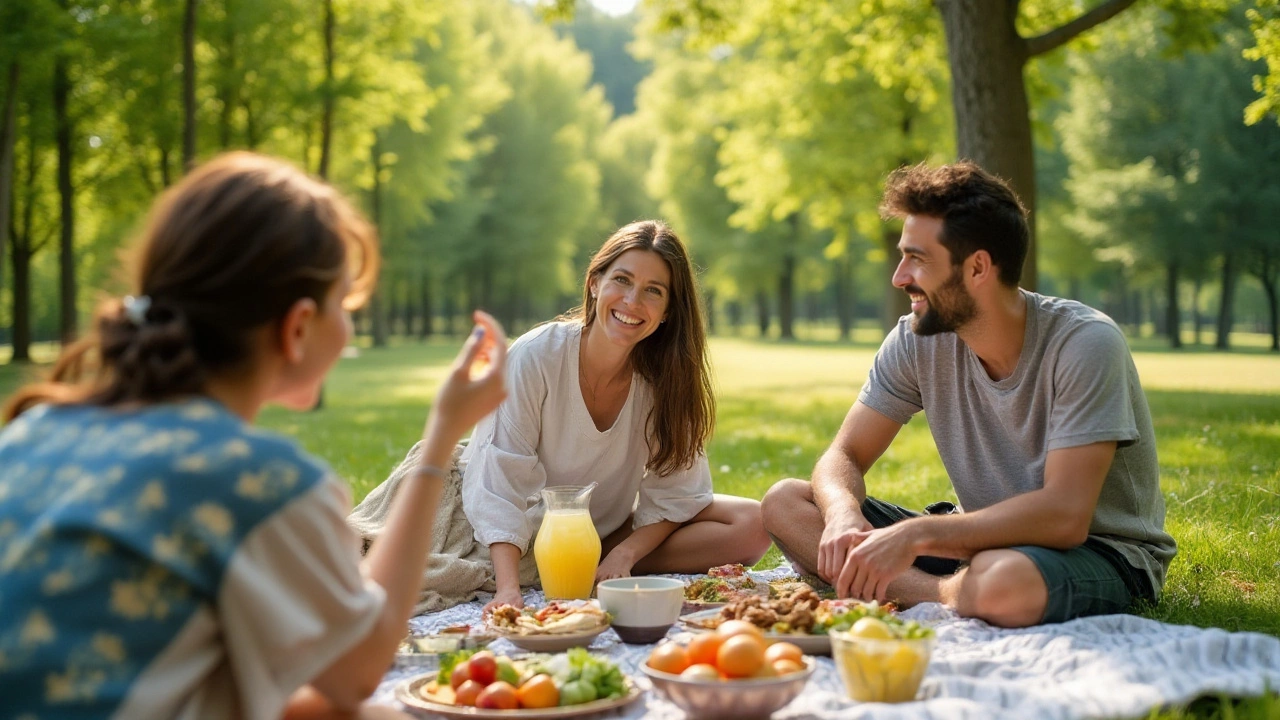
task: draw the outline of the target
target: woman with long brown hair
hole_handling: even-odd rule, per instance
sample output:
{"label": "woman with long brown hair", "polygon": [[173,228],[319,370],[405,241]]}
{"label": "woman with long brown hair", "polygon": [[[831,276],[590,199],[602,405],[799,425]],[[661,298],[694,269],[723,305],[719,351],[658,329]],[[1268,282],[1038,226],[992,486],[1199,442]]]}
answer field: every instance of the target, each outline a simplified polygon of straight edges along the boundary
{"label": "woman with long brown hair", "polygon": [[583,304],[579,308],[522,336],[510,347],[507,382],[512,394],[493,415],[481,421],[460,461],[465,464],[462,503],[478,542],[490,548],[497,591],[490,608],[502,603],[523,606],[520,582],[542,511],[535,498],[543,486],[598,484],[590,504],[590,517],[603,541],[596,580],[646,573],[696,573],[721,564],[758,562],[770,545],[756,500],[714,494],[705,448],[713,430],[715,407],[702,311],[691,264],[681,240],[664,223],[641,220],[617,230],[594,255],[585,274]]}
{"label": "woman with long brown hair", "polygon": [[[49,381],[22,389],[6,404],[0,449],[0,681],[7,713],[47,717],[209,718],[350,717],[378,712],[360,703],[376,688],[393,659],[420,588],[434,516],[452,450],[463,433],[504,398],[505,340],[499,327],[483,314],[438,395],[424,432],[422,459],[396,500],[379,545],[361,563],[355,536],[345,524],[349,493],[329,467],[288,439],[251,427],[264,403],[309,409],[351,333],[348,311],[368,296],[379,264],[375,233],[334,189],[279,161],[239,152],[202,165],[160,198],[142,235],[128,297],[105,302],[96,315],[94,333],[62,356]],[[472,379],[470,366],[482,354],[493,368]]]}

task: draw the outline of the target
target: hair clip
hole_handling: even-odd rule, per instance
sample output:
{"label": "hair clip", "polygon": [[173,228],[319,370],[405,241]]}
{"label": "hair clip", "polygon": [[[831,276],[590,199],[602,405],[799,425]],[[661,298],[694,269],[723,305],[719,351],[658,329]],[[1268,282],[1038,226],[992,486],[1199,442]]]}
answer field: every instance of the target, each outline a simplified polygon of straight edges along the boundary
{"label": "hair clip", "polygon": [[151,305],[151,298],[148,296],[134,296],[130,295],[123,299],[123,305],[125,317],[136,326],[142,326],[146,321],[146,315]]}

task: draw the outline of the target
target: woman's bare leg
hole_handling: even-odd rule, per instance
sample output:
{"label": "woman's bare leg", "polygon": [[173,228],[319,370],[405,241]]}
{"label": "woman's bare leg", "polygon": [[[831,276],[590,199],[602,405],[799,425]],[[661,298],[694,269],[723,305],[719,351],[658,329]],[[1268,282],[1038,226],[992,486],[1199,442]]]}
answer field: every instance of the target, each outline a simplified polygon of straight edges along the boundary
{"label": "woman's bare leg", "polygon": [[[634,574],[677,573],[705,573],[710,567],[738,562],[749,567],[759,561],[770,547],[772,541],[764,529],[759,502],[735,496],[716,494],[711,504],[676,530],[653,551],[637,563],[633,569]],[[631,534],[630,522],[604,539],[602,558]]]}

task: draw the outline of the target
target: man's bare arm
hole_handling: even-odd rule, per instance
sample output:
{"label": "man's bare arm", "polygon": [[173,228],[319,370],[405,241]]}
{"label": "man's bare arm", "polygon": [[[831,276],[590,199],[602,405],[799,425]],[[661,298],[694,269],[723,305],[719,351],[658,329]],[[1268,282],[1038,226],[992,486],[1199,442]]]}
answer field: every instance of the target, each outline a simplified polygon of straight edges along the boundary
{"label": "man's bare arm", "polygon": [[953,515],[914,518],[871,533],[857,542],[839,579],[848,583],[852,597],[884,599],[887,586],[920,555],[966,559],[983,550],[1024,545],[1069,549],[1082,544],[1087,537],[1100,492],[1115,453],[1116,442],[1103,442],[1051,451],[1046,458],[1044,487],[1013,497],[980,510]]}
{"label": "man's bare arm", "polygon": [[849,411],[833,443],[818,461],[811,476],[811,483],[815,501],[823,516],[824,530],[818,553],[818,574],[831,582],[837,577],[854,542],[855,533],[872,529],[861,513],[860,505],[866,497],[865,474],[891,443],[902,426],[857,400]]}

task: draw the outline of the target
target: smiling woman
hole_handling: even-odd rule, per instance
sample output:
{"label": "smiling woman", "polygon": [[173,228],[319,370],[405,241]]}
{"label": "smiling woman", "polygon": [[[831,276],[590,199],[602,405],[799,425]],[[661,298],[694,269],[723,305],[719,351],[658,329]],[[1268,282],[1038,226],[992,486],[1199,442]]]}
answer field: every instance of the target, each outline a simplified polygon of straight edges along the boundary
{"label": "smiling woman", "polygon": [[[461,503],[473,540],[491,556],[494,598],[490,606],[523,606],[521,586],[537,581],[535,554],[528,552],[545,510],[535,500],[545,486],[598,484],[589,504],[591,529],[602,538],[602,556],[583,571],[599,580],[639,573],[698,572],[727,563],[755,564],[770,546],[757,501],[714,494],[705,448],[713,427],[715,408],[699,293],[684,245],[671,229],[658,221],[641,221],[620,228],[598,250],[585,271],[582,306],[523,335],[510,349],[507,379],[510,395],[497,411],[480,423],[459,460]],[[479,554],[468,549],[455,568],[437,567],[453,577]],[[453,601],[470,600],[474,592]]]}

